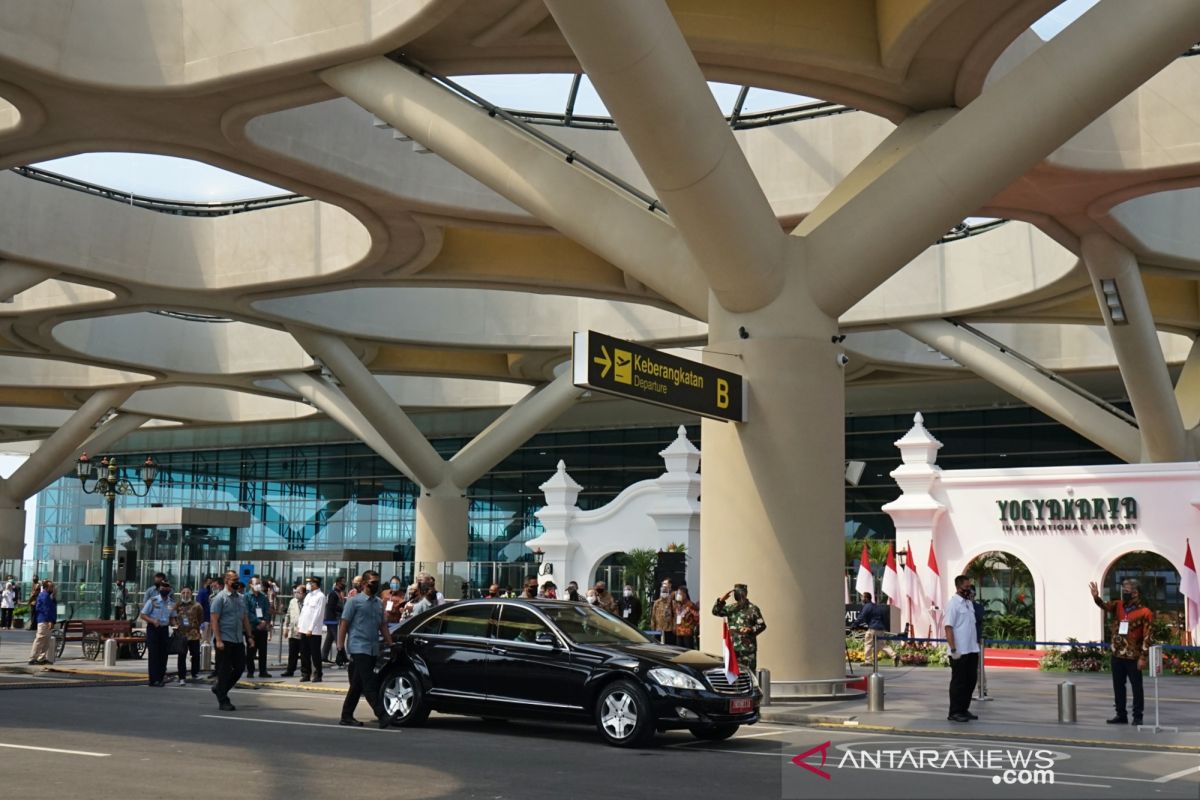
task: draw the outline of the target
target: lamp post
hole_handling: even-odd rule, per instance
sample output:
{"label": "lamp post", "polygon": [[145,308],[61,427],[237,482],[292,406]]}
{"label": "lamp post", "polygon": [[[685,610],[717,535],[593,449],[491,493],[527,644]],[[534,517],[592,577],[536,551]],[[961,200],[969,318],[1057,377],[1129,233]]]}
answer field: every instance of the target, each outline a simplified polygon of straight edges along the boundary
{"label": "lamp post", "polygon": [[[76,474],[80,481],[82,491],[86,494],[99,494],[104,496],[107,505],[105,530],[102,548],[102,592],[101,619],[110,619],[112,615],[113,564],[115,552],[115,500],[117,495],[146,496],[157,475],[158,467],[153,458],[148,456],[140,468],[140,477],[145,489],[138,491],[135,485],[123,476],[115,457],[110,456],[101,458],[98,471],[85,452],[76,463]],[[89,479],[94,483],[88,488]]]}

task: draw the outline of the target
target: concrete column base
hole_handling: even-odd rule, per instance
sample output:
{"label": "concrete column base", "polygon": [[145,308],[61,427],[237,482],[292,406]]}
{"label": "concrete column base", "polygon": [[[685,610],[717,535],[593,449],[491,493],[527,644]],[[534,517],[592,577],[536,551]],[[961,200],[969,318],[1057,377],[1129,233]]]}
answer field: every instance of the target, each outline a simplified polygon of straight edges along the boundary
{"label": "concrete column base", "polygon": [[0,508],[0,559],[4,560],[13,559],[19,560],[23,557],[26,517],[25,508]]}
{"label": "concrete column base", "polygon": [[702,459],[700,592],[692,594],[702,608],[702,650],[720,654],[722,619],[710,615],[714,601],[737,583],[748,583],[750,600],[760,607],[768,627],[758,640],[757,668],[768,668],[776,682],[826,680],[844,677],[842,578],[844,510],[844,375],[835,358],[839,349],[826,338],[750,339],[738,343],[712,342],[713,351],[742,352],[741,370],[748,383],[748,422],[740,424],[704,420],[702,434]]}
{"label": "concrete column base", "polygon": [[416,504],[415,562],[451,562],[466,561],[468,552],[468,500],[463,490],[456,486],[444,484],[432,490],[422,488]]}

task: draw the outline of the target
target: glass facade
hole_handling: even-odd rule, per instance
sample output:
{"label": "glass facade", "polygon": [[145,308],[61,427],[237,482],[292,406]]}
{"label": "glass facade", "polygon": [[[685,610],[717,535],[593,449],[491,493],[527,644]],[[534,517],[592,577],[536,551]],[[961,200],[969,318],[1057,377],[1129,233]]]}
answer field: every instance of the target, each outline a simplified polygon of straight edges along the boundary
{"label": "glass facade", "polygon": [[[237,550],[386,550],[398,561],[413,560],[417,487],[360,442],[280,447],[153,453],[161,470],[147,497],[119,497],[118,507],[196,507],[249,512],[252,525],[238,533]],[[534,437],[469,489],[470,561],[516,561],[530,557],[522,543],[540,533],[540,525],[534,514],[545,502],[539,486],[553,474],[560,458],[583,488],[578,503],[584,510],[604,505],[631,483],[660,475],[665,467],[658,453],[677,437],[674,427],[544,433]],[[34,559],[67,558],[82,545],[99,545],[100,527],[84,525],[85,508],[102,508],[102,497],[84,494],[74,475],[60,479],[39,495]],[[183,545],[185,559],[220,558],[229,534],[224,530],[150,530],[129,528],[117,533],[117,549],[135,537],[139,559],[174,559]],[[446,458],[466,444],[466,439],[443,439],[432,444]],[[133,467],[141,462],[142,453],[122,460]],[[687,436],[697,443],[699,426],[691,426]]]}
{"label": "glass facade", "polygon": [[[392,552],[396,561],[413,560],[416,486],[360,442],[218,450],[153,453],[160,464],[159,478],[146,498],[119,498],[122,507],[154,504],[249,511],[252,525],[239,533],[238,550],[368,550]],[[517,561],[530,556],[521,543],[541,533],[534,513],[544,504],[539,485],[552,475],[560,458],[583,488],[578,503],[583,509],[599,508],[631,483],[660,475],[664,466],[659,454],[677,435],[674,427],[558,431],[536,435],[469,489],[470,561]],[[925,413],[925,426],[944,443],[937,462],[946,469],[1116,463],[1115,457],[1034,409],[1018,408]],[[847,487],[845,533],[848,537],[893,538],[895,528],[880,506],[896,498],[898,490],[889,473],[901,463],[894,444],[913,424],[908,413],[846,418],[846,457],[868,464],[858,487]],[[62,547],[95,544],[100,528],[83,525],[85,507],[101,507],[101,498],[81,493],[77,478],[68,475],[44,491],[39,498],[35,558],[71,558]],[[124,534],[145,536],[137,548],[141,559],[176,559],[180,544],[178,531],[147,532],[129,528]],[[184,537],[185,558],[217,558],[227,531],[193,531]],[[444,457],[456,453],[466,439],[439,439],[433,445]],[[687,427],[688,438],[699,444],[700,427]],[[141,461],[142,453],[126,459],[131,466]]]}

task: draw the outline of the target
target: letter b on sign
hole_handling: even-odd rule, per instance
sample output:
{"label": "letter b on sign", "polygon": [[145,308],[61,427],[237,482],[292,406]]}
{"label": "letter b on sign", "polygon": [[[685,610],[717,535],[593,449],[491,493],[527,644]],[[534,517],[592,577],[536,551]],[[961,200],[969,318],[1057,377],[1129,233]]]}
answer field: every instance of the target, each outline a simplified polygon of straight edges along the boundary
{"label": "letter b on sign", "polygon": [[716,404],[718,409],[725,409],[729,407],[729,385],[726,379],[722,378],[717,378],[716,383]]}

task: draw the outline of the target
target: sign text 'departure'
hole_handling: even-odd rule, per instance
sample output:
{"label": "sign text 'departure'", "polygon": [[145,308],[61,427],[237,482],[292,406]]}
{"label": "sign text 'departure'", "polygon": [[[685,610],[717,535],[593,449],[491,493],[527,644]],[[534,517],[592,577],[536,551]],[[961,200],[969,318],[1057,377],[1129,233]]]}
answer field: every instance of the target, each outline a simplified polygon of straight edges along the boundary
{"label": "sign text 'departure'", "polygon": [[575,333],[573,353],[573,380],[575,385],[615,395],[652,403],[727,421],[744,421],[744,389],[742,377],[733,373],[592,331]]}

